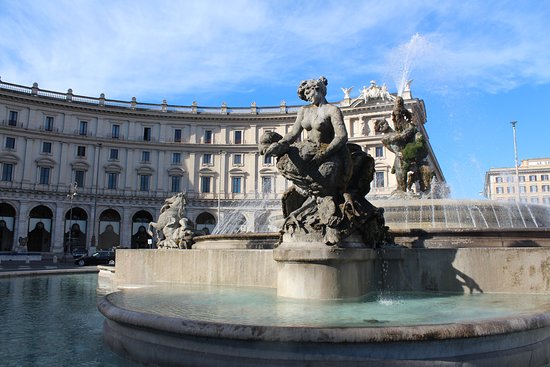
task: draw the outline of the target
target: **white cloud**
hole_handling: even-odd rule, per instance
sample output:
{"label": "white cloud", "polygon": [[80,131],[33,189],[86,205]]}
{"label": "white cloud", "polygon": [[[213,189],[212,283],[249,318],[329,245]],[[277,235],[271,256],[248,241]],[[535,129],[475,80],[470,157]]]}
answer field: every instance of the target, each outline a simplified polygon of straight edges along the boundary
{"label": "white cloud", "polygon": [[548,12],[544,7],[524,9],[514,4],[445,3],[427,2],[421,4],[396,1],[375,2],[353,1],[349,2],[235,1],[226,2],[212,1],[155,2],[141,1],[53,1],[33,2],[4,1],[0,25],[0,73],[4,80],[22,84],[40,83],[41,87],[63,91],[70,87],[80,94],[97,95],[103,91],[110,97],[129,99],[133,95],[227,94],[231,91],[249,91],[260,85],[296,84],[299,79],[327,74],[332,85],[367,82],[376,77],[386,80],[398,70],[396,53],[418,31],[430,46],[415,62],[412,77],[418,87],[446,90],[473,88],[492,91],[513,88],[524,83],[549,83],[550,71],[546,66],[550,51],[549,42],[544,36]]}

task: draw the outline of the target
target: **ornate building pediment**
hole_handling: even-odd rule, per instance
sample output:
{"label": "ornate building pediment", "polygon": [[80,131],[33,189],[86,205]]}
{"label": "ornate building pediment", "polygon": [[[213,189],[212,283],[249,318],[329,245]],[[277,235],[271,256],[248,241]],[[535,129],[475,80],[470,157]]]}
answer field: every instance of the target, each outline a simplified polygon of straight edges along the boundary
{"label": "ornate building pediment", "polygon": [[35,160],[35,161],[38,166],[45,167],[54,167],[57,163],[56,161],[50,158],[44,157],[42,157]]}
{"label": "ornate building pediment", "polygon": [[10,163],[14,164],[18,162],[20,160],[18,156],[14,154],[10,153],[0,153],[0,162],[6,163]]}
{"label": "ornate building pediment", "polygon": [[122,172],[123,168],[123,167],[117,164],[111,163],[106,165],[105,164],[104,168],[106,172],[118,173]]}
{"label": "ornate building pediment", "polygon": [[136,169],[138,174],[141,175],[152,175],[155,171],[152,167],[143,165],[145,166],[141,166]]}
{"label": "ornate building pediment", "polygon": [[80,161],[76,161],[71,163],[71,167],[76,170],[83,170],[88,171],[89,169],[89,164],[86,162]]}
{"label": "ornate building pediment", "polygon": [[234,168],[228,171],[232,175],[240,175],[244,176],[249,174],[241,168]]}
{"label": "ornate building pediment", "polygon": [[274,175],[278,173],[278,171],[270,167],[271,168],[263,168],[259,170],[259,173],[263,175],[273,174]]}
{"label": "ornate building pediment", "polygon": [[182,176],[184,175],[186,171],[183,168],[179,167],[173,167],[167,170],[169,175],[174,176]]}
{"label": "ornate building pediment", "polygon": [[213,175],[215,174],[218,173],[209,168],[202,168],[198,171],[202,174],[204,174]]}

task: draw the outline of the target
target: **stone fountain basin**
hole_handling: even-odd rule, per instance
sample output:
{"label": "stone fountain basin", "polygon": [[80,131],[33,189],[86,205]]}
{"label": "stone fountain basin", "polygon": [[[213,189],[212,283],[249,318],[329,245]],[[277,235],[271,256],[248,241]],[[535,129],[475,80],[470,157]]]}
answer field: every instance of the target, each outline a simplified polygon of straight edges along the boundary
{"label": "stone fountain basin", "polygon": [[478,366],[542,366],[550,361],[550,304],[546,310],[512,317],[446,324],[379,327],[289,327],[207,322],[131,310],[118,306],[107,295],[99,303],[98,308],[106,318],[104,325],[104,334],[106,342],[116,353],[139,362],[165,366],[355,366],[456,366],[468,363]]}
{"label": "stone fountain basin", "polygon": [[[287,327],[193,320],[185,317],[170,317],[119,307],[107,297],[99,303],[99,309],[105,316],[104,335],[108,345],[119,354],[142,362],[165,366],[403,366],[462,366],[469,363],[478,366],[541,366],[550,363],[550,306],[510,317],[430,325],[359,327]],[[547,228],[518,230],[434,230],[404,231],[395,240],[404,246],[384,249],[352,249],[366,252],[365,265],[372,268],[372,286],[399,291],[423,292],[427,291],[469,293],[512,293],[522,300],[522,293],[550,295],[550,250],[545,241],[548,235]],[[225,237],[233,242],[223,244],[224,236],[206,236],[199,238],[193,250],[118,250],[113,287],[154,285],[159,283],[277,288],[277,264],[269,243],[276,243],[278,236],[274,234],[262,235],[263,246],[255,246],[256,237],[244,235]],[[463,242],[438,241],[444,235]]]}

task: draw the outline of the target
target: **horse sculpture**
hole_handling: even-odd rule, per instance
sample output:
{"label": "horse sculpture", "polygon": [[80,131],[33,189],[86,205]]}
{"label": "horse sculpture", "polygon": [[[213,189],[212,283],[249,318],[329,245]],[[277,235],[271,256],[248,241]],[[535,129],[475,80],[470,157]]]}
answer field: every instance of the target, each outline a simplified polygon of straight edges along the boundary
{"label": "horse sculpture", "polygon": [[192,244],[193,232],[186,214],[186,207],[187,201],[184,193],[179,193],[166,199],[164,204],[161,208],[157,222],[150,222],[146,231],[151,235],[157,238],[157,248],[190,248]]}

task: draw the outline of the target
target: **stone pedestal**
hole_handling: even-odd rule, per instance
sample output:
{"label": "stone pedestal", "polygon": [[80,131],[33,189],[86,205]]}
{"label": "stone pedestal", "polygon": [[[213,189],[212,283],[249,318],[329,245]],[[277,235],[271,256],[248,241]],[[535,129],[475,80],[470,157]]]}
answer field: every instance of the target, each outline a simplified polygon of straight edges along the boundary
{"label": "stone pedestal", "polygon": [[363,248],[337,248],[329,247],[321,243],[317,244],[307,243],[283,243],[274,250],[274,259],[277,263],[277,296],[301,299],[308,299],[329,300],[355,298],[360,297],[375,289],[374,279],[374,262],[377,256],[375,250]]}

